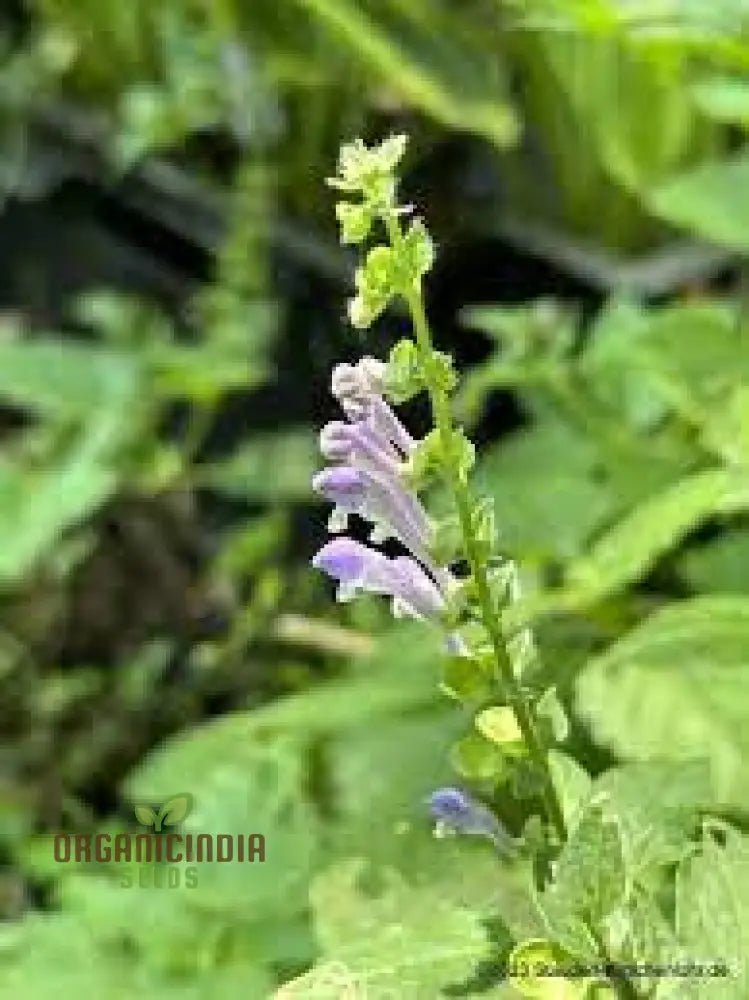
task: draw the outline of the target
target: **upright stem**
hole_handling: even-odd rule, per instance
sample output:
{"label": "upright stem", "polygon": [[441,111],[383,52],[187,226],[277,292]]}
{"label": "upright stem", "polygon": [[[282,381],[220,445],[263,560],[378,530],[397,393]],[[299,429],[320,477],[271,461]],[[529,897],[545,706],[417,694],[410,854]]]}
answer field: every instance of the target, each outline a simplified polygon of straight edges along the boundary
{"label": "upright stem", "polygon": [[[524,696],[514,673],[499,620],[492,606],[491,592],[486,568],[472,524],[473,503],[469,488],[454,460],[448,461],[448,480],[458,514],[465,552],[475,584],[483,623],[492,644],[496,668],[495,675],[514,712],[529,754],[543,779],[543,796],[548,816],[562,842],[567,838],[564,817],[549,769],[547,753],[539,736],[533,713]],[[423,362],[436,427],[442,442],[444,454],[451,457],[453,424],[449,398],[435,371],[431,335],[420,290],[416,289],[406,297],[413,321],[417,345]]]}

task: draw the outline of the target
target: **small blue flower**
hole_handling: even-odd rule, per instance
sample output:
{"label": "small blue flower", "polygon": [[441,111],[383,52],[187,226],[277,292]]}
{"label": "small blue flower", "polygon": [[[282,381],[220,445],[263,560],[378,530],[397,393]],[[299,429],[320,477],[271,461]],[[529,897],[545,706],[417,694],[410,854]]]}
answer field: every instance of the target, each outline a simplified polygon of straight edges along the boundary
{"label": "small blue flower", "polygon": [[432,817],[436,822],[438,832],[449,832],[459,834],[483,836],[489,838],[500,851],[506,852],[511,850],[513,843],[512,838],[492,811],[460,789],[453,787],[444,787],[433,792],[427,803]]}

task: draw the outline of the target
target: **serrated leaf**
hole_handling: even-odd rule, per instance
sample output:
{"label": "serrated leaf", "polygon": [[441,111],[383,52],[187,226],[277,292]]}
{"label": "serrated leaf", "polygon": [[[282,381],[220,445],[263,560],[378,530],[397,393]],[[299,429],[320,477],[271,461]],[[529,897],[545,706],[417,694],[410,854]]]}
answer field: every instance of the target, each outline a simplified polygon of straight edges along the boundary
{"label": "serrated leaf", "polygon": [[700,852],[683,862],[677,873],[676,892],[676,920],[677,936],[692,961],[704,963],[725,963],[729,968],[730,976],[702,979],[700,997],[718,1000],[744,1000],[749,989],[749,846],[746,838],[727,830],[725,846],[721,846],[707,838]]}
{"label": "serrated leaf", "polygon": [[710,764],[714,794],[719,801],[741,803],[745,800],[749,723],[749,705],[744,695],[749,679],[749,600],[729,597],[705,597],[676,603],[659,611],[587,664],[577,679],[577,706],[589,721],[597,738],[625,757],[643,760],[663,758],[678,760],[706,759]]}
{"label": "serrated leaf", "polygon": [[388,399],[396,404],[406,402],[423,389],[424,383],[418,351],[414,342],[408,338],[402,338],[392,349],[389,355],[385,377],[385,393]]}
{"label": "serrated leaf", "polygon": [[469,979],[479,961],[487,954],[487,940],[479,920],[474,914],[447,901],[437,892],[427,887],[412,888],[394,871],[377,872],[380,890],[367,895],[361,885],[365,867],[361,861],[353,860],[341,864],[318,879],[310,893],[324,959],[319,966],[295,982],[288,984],[275,994],[276,1000],[301,996],[341,997],[344,986],[361,991],[352,996],[366,996],[367,1000],[385,1000],[396,995],[403,1000],[419,1000],[427,996],[439,996],[446,987]]}
{"label": "serrated leaf", "polygon": [[553,883],[541,896],[541,907],[550,917],[552,927],[556,927],[561,915],[597,927],[624,902],[627,889],[627,882],[621,834],[618,822],[596,803],[591,803],[586,808],[578,824],[571,834],[556,862]]}
{"label": "serrated leaf", "polygon": [[709,767],[704,760],[672,761],[654,761],[626,764],[610,769],[596,779],[590,796],[605,795],[611,813],[619,820],[627,869],[632,880],[644,884],[652,882],[657,886],[664,867],[681,860],[689,848],[698,810],[710,802],[712,794]]}
{"label": "serrated leaf", "polygon": [[580,551],[591,532],[611,510],[614,498],[611,488],[597,481],[594,475],[598,459],[595,447],[580,434],[559,423],[542,423],[528,430],[520,430],[484,453],[474,475],[474,487],[477,494],[493,496],[496,521],[500,528],[502,549],[511,555],[518,553],[525,558],[568,558]]}

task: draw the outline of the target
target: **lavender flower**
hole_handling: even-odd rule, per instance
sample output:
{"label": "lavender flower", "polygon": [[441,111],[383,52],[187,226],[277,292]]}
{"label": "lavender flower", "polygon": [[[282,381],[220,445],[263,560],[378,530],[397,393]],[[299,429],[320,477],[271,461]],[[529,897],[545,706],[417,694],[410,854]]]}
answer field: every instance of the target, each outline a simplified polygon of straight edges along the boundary
{"label": "lavender flower", "polygon": [[417,557],[434,570],[428,550],[430,528],[427,517],[418,501],[387,475],[353,465],[327,468],[315,475],[312,482],[313,489],[335,504],[328,527],[332,532],[345,531],[349,514],[355,513],[376,524],[372,540],[383,541],[391,535],[396,538]]}
{"label": "lavender flower", "polygon": [[[361,591],[391,596],[394,614],[437,620],[457,582],[447,569],[436,565],[429,551],[433,526],[419,498],[406,487],[401,471],[417,444],[383,397],[386,366],[372,357],[364,357],[356,365],[342,364],[335,367],[331,380],[333,395],[338,399],[348,419],[329,422],[319,435],[322,454],[333,464],[314,475],[312,488],[334,504],[328,527],[333,534],[346,531],[350,514],[358,515],[374,525],[369,539],[377,544],[391,537],[399,541],[413,557],[387,558],[384,554],[347,538],[332,540],[315,557],[312,564],[338,581],[338,600],[349,600]],[[450,652],[465,655],[467,648],[458,634],[447,636]]]}
{"label": "lavender flower", "polygon": [[450,833],[483,836],[491,840],[500,851],[506,852],[512,849],[513,840],[496,816],[484,805],[475,800],[462,790],[454,787],[445,787],[435,791],[428,799],[429,810],[436,823],[436,832],[441,834]]}
{"label": "lavender flower", "polygon": [[359,591],[388,596],[393,599],[393,610],[395,615],[419,618],[437,618],[445,605],[444,597],[435,583],[415,560],[405,557],[390,558],[379,552],[349,538],[338,538],[327,543],[313,559],[313,566],[328,574],[338,582],[337,598],[341,601],[351,600]]}

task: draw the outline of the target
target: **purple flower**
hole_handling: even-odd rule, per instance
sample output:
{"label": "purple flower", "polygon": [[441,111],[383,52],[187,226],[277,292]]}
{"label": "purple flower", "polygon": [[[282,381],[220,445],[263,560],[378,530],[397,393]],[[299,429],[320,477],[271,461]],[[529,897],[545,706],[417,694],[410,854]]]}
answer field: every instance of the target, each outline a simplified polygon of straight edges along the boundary
{"label": "purple flower", "polygon": [[349,514],[355,513],[376,525],[373,540],[381,541],[391,536],[396,538],[431,569],[435,569],[428,551],[430,528],[427,516],[418,500],[404,490],[400,484],[385,473],[377,473],[365,468],[343,465],[324,469],[315,475],[312,482],[313,489],[335,504],[329,524],[331,532],[345,531]]}
{"label": "purple flower", "polygon": [[[439,616],[456,581],[447,569],[436,565],[429,551],[433,526],[417,495],[406,487],[403,471],[416,443],[382,396],[387,366],[367,356],[354,365],[342,364],[335,367],[330,384],[348,419],[332,421],[321,430],[320,447],[324,456],[334,464],[318,472],[312,480],[312,488],[334,504],[328,527],[333,534],[347,530],[349,516],[354,513],[375,525],[369,539],[377,544],[392,536],[414,556],[393,559],[348,538],[335,539],[323,547],[312,563],[338,581],[338,600],[348,600],[361,591],[391,596],[394,614],[433,619]],[[457,632],[447,637],[450,651],[459,655],[468,652]]]}
{"label": "purple flower", "polygon": [[437,831],[489,837],[499,850],[506,851],[511,849],[513,842],[508,832],[490,809],[475,800],[461,789],[453,787],[444,787],[433,792],[427,802],[431,815],[437,824]]}
{"label": "purple flower", "polygon": [[418,618],[436,618],[444,608],[445,602],[442,594],[435,583],[415,560],[405,557],[390,558],[379,552],[349,538],[338,538],[327,543],[314,557],[312,565],[330,576],[338,582],[337,598],[342,601],[351,600],[359,591],[388,596],[393,599],[393,611],[398,616],[405,615]]}

